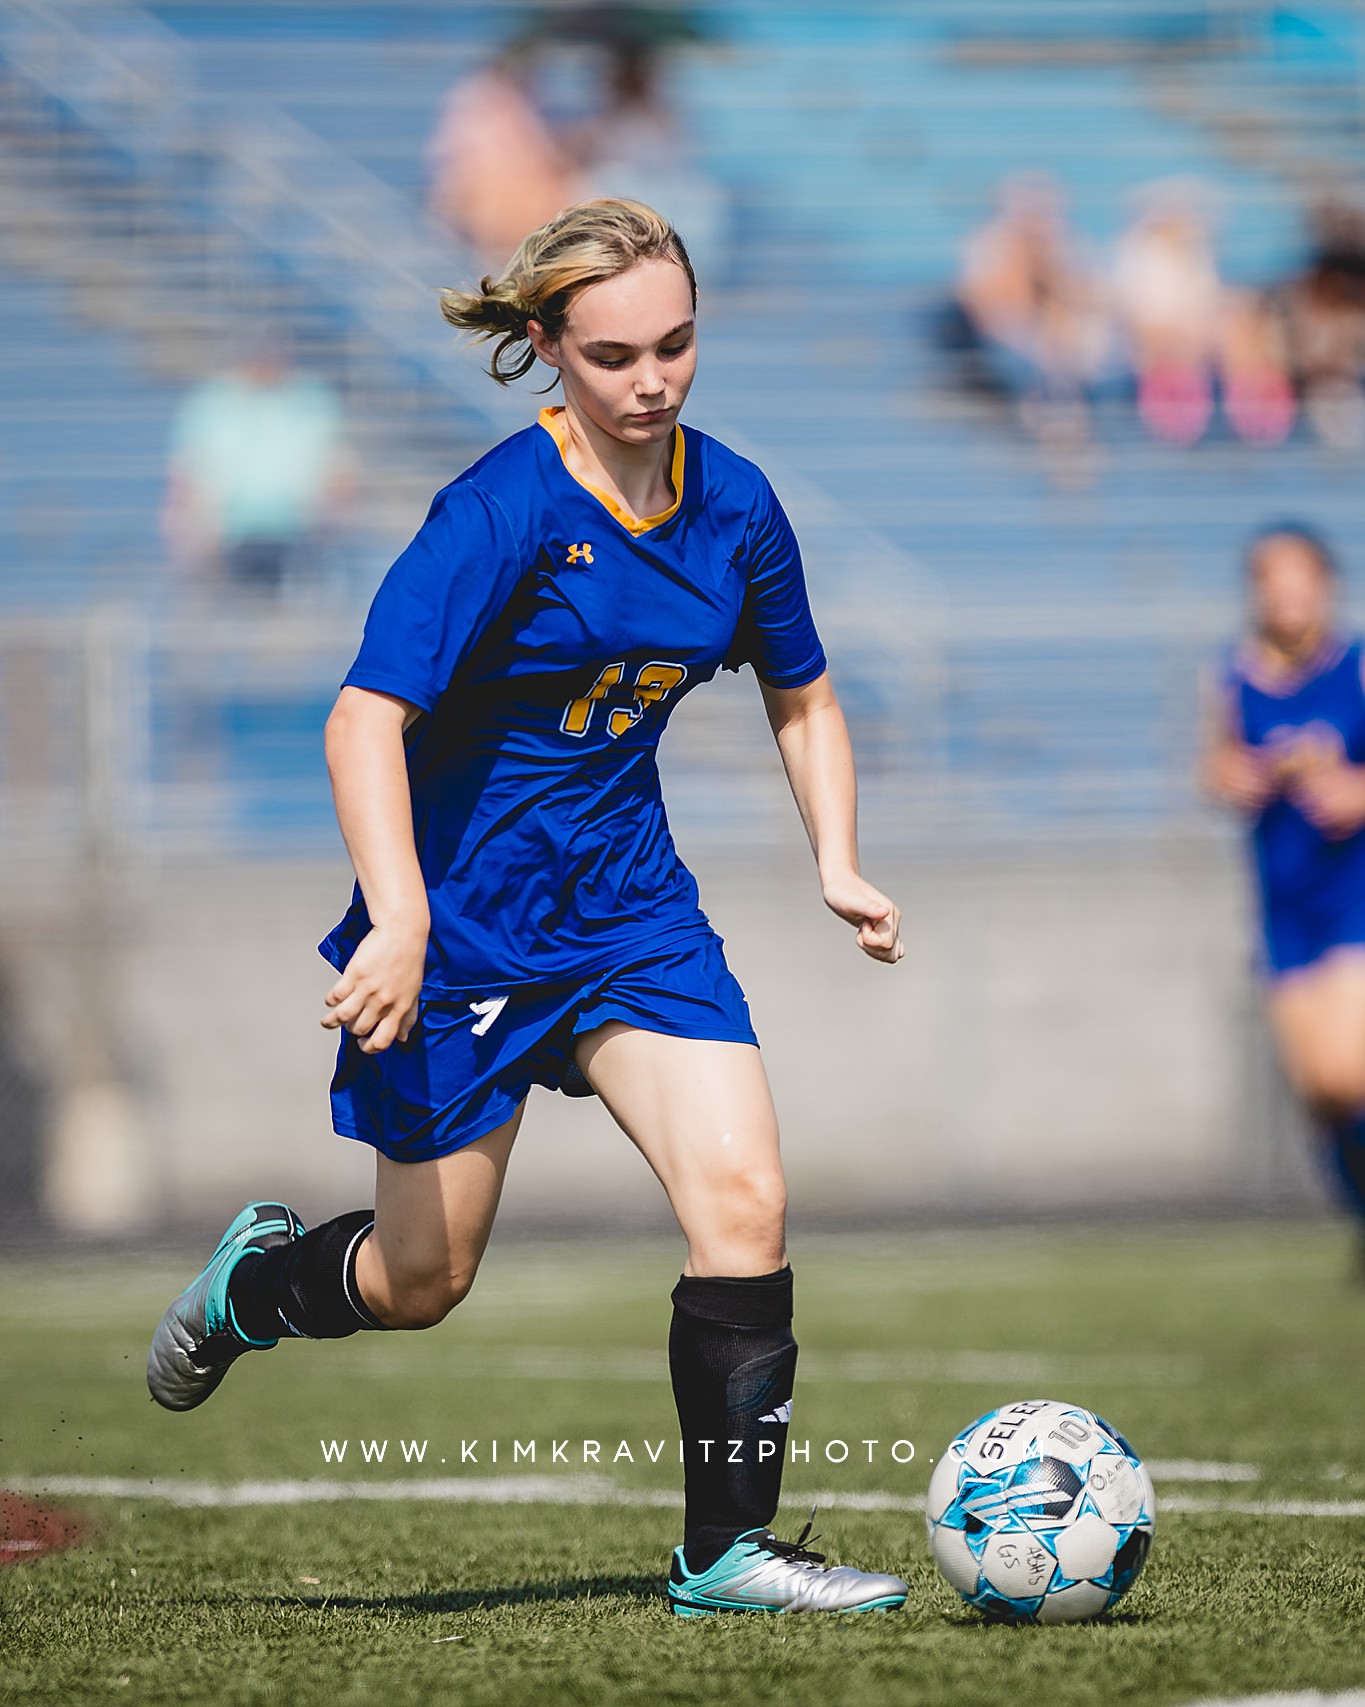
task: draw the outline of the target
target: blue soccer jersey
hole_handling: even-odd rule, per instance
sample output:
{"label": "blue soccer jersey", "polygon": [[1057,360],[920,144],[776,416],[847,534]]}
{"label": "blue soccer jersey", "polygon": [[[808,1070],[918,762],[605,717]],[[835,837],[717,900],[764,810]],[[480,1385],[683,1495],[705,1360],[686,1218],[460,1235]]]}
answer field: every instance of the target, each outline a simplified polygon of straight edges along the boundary
{"label": "blue soccer jersey", "polygon": [[[516,980],[555,981],[620,963],[675,936],[708,931],[693,879],[676,854],[665,816],[655,754],[666,720],[683,695],[724,667],[751,663],[762,682],[781,687],[804,686],[824,672],[825,658],[812,621],[795,537],[772,488],[757,468],[702,432],[676,427],[671,471],[675,502],[658,515],[636,519],[570,473],[564,461],[561,410],[546,409],[537,424],[504,441],[437,495],[425,523],[377,592],[347,685],[393,694],[422,710],[405,737],[417,852],[431,901],[431,931],[423,993],[433,997]],[[319,946],[340,970],[371,926],[358,884],[348,914]]]}
{"label": "blue soccer jersey", "polygon": [[[1253,843],[1272,970],[1287,970],[1313,961],[1338,942],[1358,939],[1357,916],[1365,906],[1365,831],[1339,839],[1327,838],[1299,809],[1291,795],[1278,794],[1253,823]],[[1235,730],[1252,747],[1290,760],[1305,748],[1323,749],[1352,764],[1365,764],[1365,686],[1362,682],[1362,643],[1334,638],[1305,670],[1287,683],[1268,683],[1256,668],[1253,655],[1243,650],[1232,657],[1226,677]]]}

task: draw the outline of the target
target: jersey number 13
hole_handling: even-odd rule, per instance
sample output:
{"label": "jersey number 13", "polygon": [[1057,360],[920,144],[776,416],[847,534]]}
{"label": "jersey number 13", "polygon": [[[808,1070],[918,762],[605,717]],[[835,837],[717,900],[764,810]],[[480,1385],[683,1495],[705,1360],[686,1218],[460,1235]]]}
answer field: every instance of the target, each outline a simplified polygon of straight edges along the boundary
{"label": "jersey number 13", "polygon": [[[608,716],[607,729],[612,738],[621,736],[639,720],[648,706],[657,703],[686,679],[686,668],[676,664],[656,661],[641,665],[632,688],[634,704],[614,708]],[[604,667],[587,694],[570,702],[559,725],[565,734],[582,737],[590,726],[595,705],[621,684],[626,666],[622,661]]]}

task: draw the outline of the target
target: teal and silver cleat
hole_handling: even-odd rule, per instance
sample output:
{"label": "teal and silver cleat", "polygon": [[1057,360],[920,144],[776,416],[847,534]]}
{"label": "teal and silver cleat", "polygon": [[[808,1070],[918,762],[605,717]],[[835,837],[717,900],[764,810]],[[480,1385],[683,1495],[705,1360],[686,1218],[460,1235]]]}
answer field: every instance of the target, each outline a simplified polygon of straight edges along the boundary
{"label": "teal and silver cleat", "polygon": [[845,1566],[828,1566],[823,1555],[804,1546],[812,1528],[809,1521],[795,1543],[778,1540],[769,1530],[754,1529],[739,1536],[727,1552],[708,1569],[694,1574],[687,1569],[683,1547],[676,1548],[668,1586],[673,1613],[688,1618],[728,1611],[788,1613],[823,1612],[856,1613],[899,1608],[905,1601],[909,1586],[897,1576],[864,1572]]}
{"label": "teal and silver cleat", "polygon": [[228,1299],[228,1284],[240,1258],[291,1242],[306,1231],[292,1209],[275,1202],[249,1204],[229,1226],[203,1271],[170,1305],[153,1335],[147,1365],[147,1384],[154,1399],[165,1408],[184,1412],[201,1404],[219,1385],[232,1361],[249,1350],[272,1348],[278,1340],[254,1340],[242,1333],[235,1322]]}

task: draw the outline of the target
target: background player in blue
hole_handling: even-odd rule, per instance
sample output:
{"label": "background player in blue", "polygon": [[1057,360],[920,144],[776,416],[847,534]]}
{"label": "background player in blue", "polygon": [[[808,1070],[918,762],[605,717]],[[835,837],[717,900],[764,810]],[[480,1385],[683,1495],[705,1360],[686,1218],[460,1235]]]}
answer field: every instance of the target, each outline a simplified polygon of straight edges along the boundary
{"label": "background player in blue", "polygon": [[335,1129],[377,1149],[376,1203],[307,1232],[287,1205],[251,1204],[232,1225],[205,1270],[169,1308],[152,1343],[147,1379],[161,1404],[187,1410],[211,1394],[234,1357],[288,1335],[337,1338],[364,1328],[420,1328],[439,1322],[468,1291],[484,1251],[529,1086],[596,1092],[660,1178],[688,1242],[687,1266],[674,1291],[669,1363],[684,1445],[686,1518],[669,1579],[674,1610],[869,1610],[903,1603],[902,1580],[840,1567],[773,1535],[796,1360],[777,1125],[745,1002],[668,834],[654,752],[672,707],[721,667],[752,663],[818,866],[823,896],[872,959],[901,958],[898,909],[858,874],[853,756],[808,607],[796,541],[770,485],[755,466],[677,420],[696,370],[695,278],[677,233],[642,204],[605,200],[579,204],[528,237],[501,278],[442,296],[447,320],[497,342],[491,370],[504,383],[543,362],[563,381],[564,404],[495,448],[436,497],[426,523],[381,586],[326,733],[337,814],[359,880],[350,910],[321,947],[338,972],[323,1023],[342,1032],[332,1096]]}
{"label": "background player in blue", "polygon": [[1365,693],[1361,642],[1339,633],[1334,614],[1337,574],[1331,550],[1312,529],[1289,523],[1264,530],[1253,542],[1247,561],[1254,626],[1226,667],[1204,776],[1213,793],[1248,816],[1260,894],[1268,1012],[1291,1083],[1328,1134],[1343,1193],[1357,1215],[1365,1220]]}

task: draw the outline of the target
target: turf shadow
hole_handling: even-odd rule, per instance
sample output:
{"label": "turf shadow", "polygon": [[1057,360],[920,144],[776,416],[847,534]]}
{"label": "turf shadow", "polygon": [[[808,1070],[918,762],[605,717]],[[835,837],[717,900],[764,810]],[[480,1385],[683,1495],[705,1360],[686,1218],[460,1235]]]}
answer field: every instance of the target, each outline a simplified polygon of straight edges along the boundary
{"label": "turf shadow", "polygon": [[1072,1627],[1080,1629],[1098,1629],[1121,1626],[1142,1626],[1160,1621],[1159,1614],[1142,1610],[1114,1609],[1092,1619],[1078,1621],[1074,1626],[1033,1624],[1027,1622],[1015,1623],[1006,1618],[990,1618],[973,1609],[965,1607],[939,1613],[940,1623],[962,1628],[972,1628],[980,1630],[1057,1630]]}
{"label": "turf shadow", "polygon": [[623,1596],[631,1599],[662,1601],[666,1595],[659,1576],[596,1576],[482,1589],[434,1591],[424,1593],[388,1595],[278,1596],[264,1597],[264,1604],[275,1606],[301,1606],[313,1609],[333,1608],[405,1613],[417,1616],[505,1606]]}

